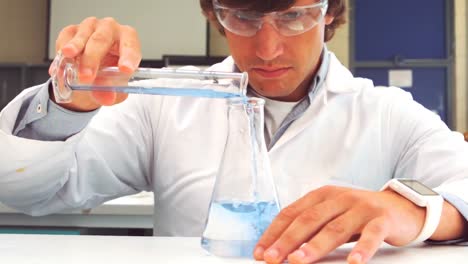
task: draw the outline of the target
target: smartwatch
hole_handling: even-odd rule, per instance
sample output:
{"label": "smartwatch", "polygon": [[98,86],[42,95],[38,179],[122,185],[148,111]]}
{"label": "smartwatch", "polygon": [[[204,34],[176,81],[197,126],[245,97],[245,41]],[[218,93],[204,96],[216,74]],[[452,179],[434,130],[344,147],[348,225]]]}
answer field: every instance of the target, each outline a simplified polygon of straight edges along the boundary
{"label": "smartwatch", "polygon": [[418,181],[413,179],[408,179],[401,178],[397,179],[393,179],[387,182],[381,190],[390,189],[409,200],[418,206],[426,208],[426,216],[423,228],[419,234],[411,243],[420,243],[430,238],[437,228],[441,217],[444,200],[442,196],[441,196],[430,188],[424,185]]}

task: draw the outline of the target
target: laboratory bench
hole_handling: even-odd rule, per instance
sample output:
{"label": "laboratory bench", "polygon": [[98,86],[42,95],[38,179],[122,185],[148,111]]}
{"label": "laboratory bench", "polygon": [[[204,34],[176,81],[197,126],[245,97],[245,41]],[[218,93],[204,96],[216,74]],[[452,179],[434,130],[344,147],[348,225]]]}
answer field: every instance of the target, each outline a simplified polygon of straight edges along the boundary
{"label": "laboratory bench", "polygon": [[[110,261],[114,264],[145,263],[163,263],[167,264],[178,263],[230,264],[261,263],[250,259],[238,259],[222,258],[211,256],[200,247],[200,238],[194,237],[150,237],[96,236],[81,236],[33,235],[22,235],[0,234],[0,263],[31,264],[29,263],[42,264],[77,263],[102,264]],[[414,264],[423,263],[465,263],[468,256],[468,248],[458,246],[435,246],[419,244],[412,247],[396,248],[383,244],[370,263],[381,264],[410,263]],[[321,263],[344,263],[354,244],[350,243],[342,246],[327,256]]]}
{"label": "laboratory bench", "polygon": [[153,223],[153,194],[149,192],[143,192],[138,194],[124,197],[109,201],[91,210],[85,210],[71,211],[38,217],[34,217],[23,214],[0,203],[0,233],[42,234],[107,235],[152,235]]}

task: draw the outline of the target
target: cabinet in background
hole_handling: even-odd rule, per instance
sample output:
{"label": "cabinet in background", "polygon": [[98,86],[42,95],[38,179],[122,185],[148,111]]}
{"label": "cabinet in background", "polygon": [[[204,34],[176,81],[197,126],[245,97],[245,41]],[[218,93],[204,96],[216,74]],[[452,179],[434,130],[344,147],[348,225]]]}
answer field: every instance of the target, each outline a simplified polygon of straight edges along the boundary
{"label": "cabinet in background", "polygon": [[43,83],[49,79],[48,70],[49,64],[37,64],[33,65],[29,64],[0,64],[0,109],[2,109],[14,98],[24,89],[38,84]]}

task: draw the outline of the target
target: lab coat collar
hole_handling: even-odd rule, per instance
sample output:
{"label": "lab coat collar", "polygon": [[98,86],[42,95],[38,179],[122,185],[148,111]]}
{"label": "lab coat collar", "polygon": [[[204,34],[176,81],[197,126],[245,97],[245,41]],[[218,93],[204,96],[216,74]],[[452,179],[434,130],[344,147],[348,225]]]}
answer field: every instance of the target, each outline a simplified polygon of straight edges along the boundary
{"label": "lab coat collar", "polygon": [[[328,67],[328,72],[325,78],[323,85],[315,96],[315,100],[321,98],[321,100],[311,104],[305,112],[302,117],[293,122],[284,134],[279,139],[271,149],[270,152],[275,151],[287,142],[293,138],[304,129],[308,126],[308,124],[314,120],[314,116],[318,112],[317,107],[320,108],[328,104],[328,98],[334,94],[338,94],[355,93],[365,87],[373,87],[373,84],[371,80],[360,78],[354,78],[352,74],[336,57],[333,52],[328,51],[330,60]],[[227,71],[231,71],[236,70],[233,58],[228,56],[223,62],[213,66],[212,70]]]}
{"label": "lab coat collar", "polygon": [[330,52],[330,66],[327,77],[325,81],[325,89],[329,92],[337,94],[344,93],[352,93],[357,91],[362,88],[363,85],[367,86],[371,85],[372,87],[373,85],[372,81],[366,79],[360,78],[355,78],[352,74],[336,57],[334,53]]}

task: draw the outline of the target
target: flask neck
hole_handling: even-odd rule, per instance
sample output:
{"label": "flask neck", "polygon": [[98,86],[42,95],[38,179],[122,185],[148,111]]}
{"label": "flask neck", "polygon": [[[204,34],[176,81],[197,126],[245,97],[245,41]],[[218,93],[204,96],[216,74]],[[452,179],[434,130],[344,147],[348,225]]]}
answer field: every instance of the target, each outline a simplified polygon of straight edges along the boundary
{"label": "flask neck", "polygon": [[[265,100],[260,98],[252,97],[242,97],[238,98],[230,98],[228,101],[228,114],[230,130],[232,129],[232,126],[236,126],[242,131],[242,127],[244,127],[256,141],[256,144],[264,144],[264,108]],[[238,118],[244,117],[244,122],[239,122]]]}

